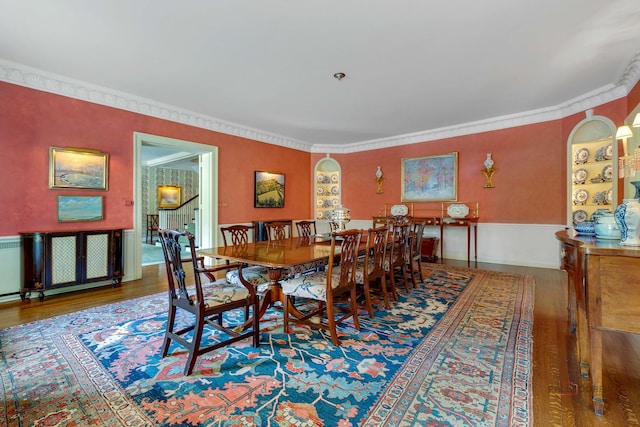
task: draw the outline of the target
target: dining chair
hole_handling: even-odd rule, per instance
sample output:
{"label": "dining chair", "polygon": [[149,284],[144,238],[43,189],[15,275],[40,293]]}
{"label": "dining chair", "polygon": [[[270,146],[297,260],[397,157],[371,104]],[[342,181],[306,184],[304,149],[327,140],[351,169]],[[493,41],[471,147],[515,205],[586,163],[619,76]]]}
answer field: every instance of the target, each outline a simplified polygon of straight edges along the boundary
{"label": "dining chair", "polygon": [[310,221],[304,220],[296,222],[297,231],[298,233],[298,237],[305,238],[309,238],[312,236],[317,234],[316,229],[316,221]]}
{"label": "dining chair", "polygon": [[[222,234],[224,247],[231,251],[239,252],[246,251],[249,243],[249,233],[253,228],[246,225],[233,225],[220,228]],[[260,266],[245,266],[243,269],[243,276],[245,280],[257,287],[260,292],[265,290],[270,280],[269,275],[268,268]],[[237,285],[241,284],[238,269],[230,269],[226,274],[226,278],[229,283]]]}
{"label": "dining chair", "polygon": [[335,232],[339,231],[339,227],[340,227],[338,223],[334,221],[328,221],[329,228],[330,232]]}
{"label": "dining chair", "polygon": [[146,214],[146,244],[153,244],[153,237],[154,233],[158,234],[159,226],[159,214]]}
{"label": "dining chair", "polygon": [[[358,314],[355,273],[358,253],[363,230],[352,229],[332,234],[327,269],[323,271],[314,272],[295,278],[290,278],[282,282],[282,291],[285,297],[284,306],[284,331],[288,333],[290,321],[329,331],[333,345],[339,346],[337,325],[352,316],[355,329],[360,330]],[[334,268],[334,262],[339,255],[340,268]],[[336,305],[346,300],[350,301],[347,305]],[[310,304],[310,300],[316,300],[318,304]]]}
{"label": "dining chair", "polygon": [[414,287],[417,287],[416,276],[415,272],[417,268],[420,283],[424,282],[422,271],[422,265],[421,263],[422,259],[421,248],[423,235],[426,224],[426,220],[422,220],[414,219],[411,224],[409,231],[409,239],[408,243],[409,251],[407,258],[407,265],[411,278]]}
{"label": "dining chair", "polygon": [[[164,254],[168,285],[169,311],[161,353],[163,358],[167,356],[172,340],[189,350],[184,370],[185,375],[191,375],[198,356],[247,338],[252,338],[253,347],[258,347],[259,341],[258,297],[255,288],[243,278],[241,263],[205,268],[204,257],[197,257],[194,237],[190,232],[160,229],[158,233]],[[246,314],[251,308],[252,314],[251,327],[246,329],[240,328],[236,325],[225,324],[224,314],[236,309],[245,309],[245,315],[242,319],[246,321]],[[224,279],[215,280],[215,273],[230,268],[237,268],[241,285],[230,284]],[[202,347],[202,339],[205,326],[209,326],[223,333],[217,336],[216,342]],[[183,310],[193,316],[193,323],[177,330],[176,316],[178,309]],[[181,241],[187,240],[191,256],[190,260],[181,258]],[[193,267],[193,284],[188,284],[184,264],[190,262]],[[202,283],[201,275],[205,276],[210,282]]]}
{"label": "dining chair", "polygon": [[406,266],[407,262],[407,248],[409,223],[404,221],[398,222],[390,221],[391,237],[389,244],[388,255],[385,261],[385,270],[389,279],[389,284],[392,290],[395,294],[397,288],[396,283],[396,271],[401,274],[406,291],[410,292]]}
{"label": "dining chair", "polygon": [[265,226],[267,233],[267,240],[272,241],[282,241],[291,237],[291,230],[292,224],[288,221],[274,221],[272,222],[266,222]]}
{"label": "dining chair", "polygon": [[[367,232],[367,241],[364,259],[358,259],[356,270],[356,284],[362,287],[365,300],[365,306],[370,318],[374,318],[371,294],[373,290],[379,290],[382,295],[383,301],[386,308],[390,308],[388,292],[387,290],[385,264],[388,233],[387,227],[370,228]],[[394,292],[393,297],[397,300],[397,296]]]}

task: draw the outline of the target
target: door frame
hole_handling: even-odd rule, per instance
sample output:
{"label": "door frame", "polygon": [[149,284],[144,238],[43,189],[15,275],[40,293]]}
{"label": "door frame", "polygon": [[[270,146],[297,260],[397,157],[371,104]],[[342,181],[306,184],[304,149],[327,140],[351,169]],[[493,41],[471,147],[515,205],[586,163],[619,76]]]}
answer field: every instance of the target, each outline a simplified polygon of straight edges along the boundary
{"label": "door frame", "polygon": [[218,147],[199,143],[138,132],[134,132],[133,151],[133,186],[133,223],[134,227],[133,232],[132,256],[133,266],[133,279],[140,279],[142,275],[142,248],[141,241],[145,225],[143,220],[142,191],[142,169],[141,150],[143,144],[165,147],[199,154],[199,219],[196,232],[200,239],[201,247],[217,247],[218,211]]}

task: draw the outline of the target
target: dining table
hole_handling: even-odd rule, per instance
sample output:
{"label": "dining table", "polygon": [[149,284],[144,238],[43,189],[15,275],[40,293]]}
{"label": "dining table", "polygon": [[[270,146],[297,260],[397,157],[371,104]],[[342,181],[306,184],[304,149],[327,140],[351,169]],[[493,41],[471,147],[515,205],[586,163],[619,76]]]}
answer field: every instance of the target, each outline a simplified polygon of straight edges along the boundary
{"label": "dining table", "polygon": [[[258,241],[235,246],[224,246],[213,248],[204,248],[197,251],[198,255],[231,262],[238,262],[249,265],[268,267],[269,283],[260,305],[259,316],[261,318],[270,306],[279,301],[284,305],[286,296],[284,295],[280,281],[283,277],[283,272],[300,265],[306,265],[329,260],[331,249],[331,240],[330,235],[318,235],[307,238],[293,237],[275,241]],[[303,316],[295,310],[291,313],[297,317]],[[339,252],[339,243],[336,243],[335,250]]]}

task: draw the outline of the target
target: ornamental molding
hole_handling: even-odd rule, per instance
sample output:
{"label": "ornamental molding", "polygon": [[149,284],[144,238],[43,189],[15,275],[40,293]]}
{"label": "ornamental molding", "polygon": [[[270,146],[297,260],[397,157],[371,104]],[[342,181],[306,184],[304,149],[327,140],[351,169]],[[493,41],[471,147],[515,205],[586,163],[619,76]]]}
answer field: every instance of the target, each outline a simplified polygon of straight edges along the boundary
{"label": "ornamental molding", "polygon": [[418,143],[497,130],[560,119],[626,96],[637,83],[640,78],[640,49],[635,56],[617,84],[607,85],[556,106],[429,130],[348,144],[313,144],[211,117],[140,97],[49,73],[0,59],[0,80],[18,85],[98,104],[188,125],[239,137],[313,153],[350,153]]}

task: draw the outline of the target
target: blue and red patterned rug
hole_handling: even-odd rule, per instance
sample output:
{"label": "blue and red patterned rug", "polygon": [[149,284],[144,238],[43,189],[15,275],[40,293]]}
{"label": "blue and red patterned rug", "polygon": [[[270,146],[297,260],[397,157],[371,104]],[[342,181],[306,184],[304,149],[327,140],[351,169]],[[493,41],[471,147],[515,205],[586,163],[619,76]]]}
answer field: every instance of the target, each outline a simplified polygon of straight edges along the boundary
{"label": "blue and red patterned rug", "polygon": [[378,306],[374,320],[362,313],[360,333],[349,325],[341,327],[341,347],[333,347],[328,336],[302,328],[283,335],[280,311],[269,311],[260,347],[254,349],[248,341],[200,357],[191,377],[182,376],[186,355],[182,348],[173,345],[169,358],[158,357],[166,318],[166,297],[160,294],[0,330],[0,374],[1,394],[0,421],[10,426],[339,426],[531,426],[531,352],[534,281],[530,276],[465,269],[429,264],[425,284],[408,294],[403,293],[390,310]]}

